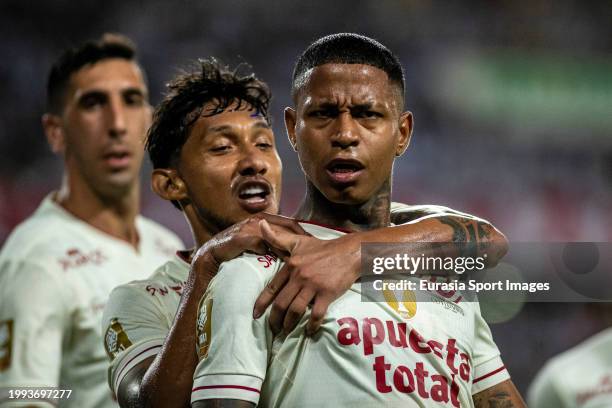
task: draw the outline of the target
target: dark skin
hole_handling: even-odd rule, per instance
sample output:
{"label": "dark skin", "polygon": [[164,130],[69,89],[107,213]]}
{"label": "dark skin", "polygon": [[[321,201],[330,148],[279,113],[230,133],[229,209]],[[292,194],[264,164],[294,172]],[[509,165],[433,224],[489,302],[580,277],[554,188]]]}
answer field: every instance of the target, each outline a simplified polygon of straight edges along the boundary
{"label": "dark skin", "polygon": [[[154,170],[152,187],[163,199],[179,201],[192,228],[198,250],[174,321],[162,349],[158,355],[142,361],[128,372],[120,384],[117,397],[121,407],[189,406],[192,378],[198,360],[193,346],[196,340],[192,322],[196,319],[198,302],[221,262],[232,259],[245,250],[262,254],[267,252],[259,223],[263,218],[279,233],[284,230],[291,237],[305,236],[301,227],[293,219],[261,213],[250,216],[231,189],[223,190],[217,186],[240,185],[243,179],[259,175],[269,183],[271,197],[278,197],[280,183],[279,162],[275,150],[267,145],[275,143],[272,134],[261,118],[253,118],[248,110],[202,118],[196,123],[181,155],[180,165],[175,168]],[[478,222],[466,215],[442,207],[422,206],[397,215],[403,226],[351,234],[351,240],[338,240],[338,244],[346,246],[346,251],[331,247],[328,242],[309,237],[308,246],[295,247],[295,260],[312,261],[313,268],[307,264],[293,270],[298,274],[293,279],[280,274],[262,294],[256,306],[264,310],[273,301],[274,324],[278,331],[283,324],[286,330],[291,330],[306,310],[307,304],[299,311],[288,306],[282,306],[291,295],[291,291],[279,291],[296,279],[303,285],[317,294],[317,306],[308,331],[316,330],[329,303],[342,294],[359,277],[359,266],[354,255],[362,241],[403,240],[407,242],[445,242],[451,239],[454,232],[440,220],[458,218],[467,222]],[[299,257],[302,250],[311,257],[318,258],[315,254],[336,260],[340,267],[335,274],[321,274],[315,265],[322,260]],[[505,237],[486,222],[490,241],[499,240],[505,245]],[[216,225],[225,217],[235,224],[220,233]],[[278,198],[269,200],[266,211],[277,212]],[[203,213],[213,214],[214,222],[202,217]],[[209,204],[207,200],[213,196],[222,201]],[[191,186],[204,177],[207,183]],[[277,283],[278,291],[273,292],[268,289]]]}
{"label": "dark skin", "polygon": [[473,396],[473,400],[476,407],[481,408],[501,408],[526,407],[526,405],[518,391],[510,379],[503,382],[481,392]]}
{"label": "dark skin", "polygon": [[[325,64],[310,71],[296,97],[296,109],[286,108],[285,121],[290,141],[297,152],[307,180],[307,193],[296,217],[351,230],[371,232],[390,225],[391,172],[395,157],[401,155],[408,146],[412,130],[412,113],[403,111],[403,105],[396,84],[390,83],[385,72],[372,66],[353,64]],[[524,407],[524,403],[510,380],[506,381],[473,396],[476,407],[491,407],[495,406]],[[262,227],[266,238],[277,250],[288,252],[294,259],[297,252],[306,247],[311,237],[280,238],[264,223]],[[478,239],[479,233],[471,234],[471,230],[478,231],[478,224],[469,225],[458,220],[446,221],[442,223],[451,234],[449,242],[462,236]],[[253,406],[250,402],[234,400],[199,400],[193,407],[236,407]],[[312,294],[303,287],[291,290],[301,307]],[[299,274],[295,268],[309,264],[298,257],[298,261],[287,261],[287,274],[292,277]],[[268,289],[273,295],[277,292],[276,286]],[[301,250],[302,257],[306,257],[309,251]],[[335,246],[335,254],[341,253]],[[317,309],[316,299],[313,312]]]}
{"label": "dark skin", "polygon": [[[452,253],[439,254],[440,249],[430,243],[442,243],[453,242],[455,236],[465,236],[468,243],[473,243],[478,252],[476,256],[487,255],[488,268],[493,266],[506,254],[507,244],[503,235],[486,221],[442,207],[430,206],[420,206],[414,210],[415,214],[411,216],[410,210],[396,215],[405,223],[398,226],[381,228],[345,235],[332,241],[324,241],[313,237],[287,234],[280,231],[264,234],[266,240],[274,245],[280,253],[291,254],[281,269],[268,284],[255,303],[254,317],[260,316],[272,304],[269,321],[273,331],[277,333],[283,330],[288,334],[295,327],[311,303],[312,307],[309,321],[306,328],[308,335],[316,332],[322,322],[329,304],[343,294],[361,275],[361,243],[366,242],[419,243],[410,247],[417,255],[424,254],[434,256],[466,256],[463,245],[449,247]],[[477,229],[483,233],[470,237],[468,230]],[[348,270],[342,274],[330,274],[329,270]],[[331,290],[326,291],[316,290],[327,284]]]}

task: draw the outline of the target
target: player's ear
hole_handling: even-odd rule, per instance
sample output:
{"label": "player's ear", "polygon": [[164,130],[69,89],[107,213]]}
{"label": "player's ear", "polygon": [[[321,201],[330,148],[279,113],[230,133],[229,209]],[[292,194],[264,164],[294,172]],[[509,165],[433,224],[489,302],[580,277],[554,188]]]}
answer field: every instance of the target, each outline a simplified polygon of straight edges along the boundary
{"label": "player's ear", "polygon": [[175,201],[179,202],[187,198],[187,189],[185,183],[175,169],[161,168],[153,169],[151,183],[153,191],[162,198],[169,201]]}
{"label": "player's ear", "polygon": [[405,151],[409,145],[412,134],[413,128],[413,116],[410,111],[406,111],[400,115],[399,127],[399,131],[400,135],[396,149],[396,156],[401,156]]}
{"label": "player's ear", "polygon": [[42,116],[42,125],[49,145],[53,153],[58,154],[63,154],[65,151],[65,136],[61,121],[61,117],[57,115],[49,113],[47,113]]}
{"label": "player's ear", "polygon": [[286,129],[289,141],[294,150],[297,151],[296,137],[295,133],[296,117],[296,110],[290,107],[286,107],[284,111],[284,117]]}

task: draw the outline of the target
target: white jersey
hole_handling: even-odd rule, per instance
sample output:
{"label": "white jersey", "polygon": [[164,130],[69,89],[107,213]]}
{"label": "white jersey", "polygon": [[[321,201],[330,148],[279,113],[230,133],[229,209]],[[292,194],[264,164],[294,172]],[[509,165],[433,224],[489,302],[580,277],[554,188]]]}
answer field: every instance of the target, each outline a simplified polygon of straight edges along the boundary
{"label": "white jersey", "polygon": [[183,254],[176,254],[172,259],[157,269],[153,275],[147,279],[128,283],[115,288],[111,293],[102,320],[102,331],[104,335],[104,346],[111,360],[111,364],[108,373],[108,382],[115,395],[121,382],[127,373],[135,366],[144,360],[157,354],[160,350],[171,327],[179,305],[184,285],[188,277],[190,264],[186,262]]}
{"label": "white jersey", "polygon": [[[304,316],[295,330],[285,337],[275,337],[268,326],[268,312],[258,320],[252,319],[252,310],[255,299],[283,263],[273,258],[246,254],[222,265],[217,276],[212,280],[200,304],[196,327],[198,339],[197,349],[200,360],[194,375],[192,402],[205,399],[241,399],[266,407],[316,407],[327,406],[392,407],[473,406],[472,396],[509,378],[487,324],[483,319],[477,302],[468,303],[442,297],[428,292],[417,294],[407,290],[399,296],[389,294],[388,302],[368,302],[361,298],[361,283],[354,284],[349,291],[330,306],[319,332],[313,338],[303,335],[309,314]],[[320,239],[332,239],[341,236],[341,232],[302,222],[305,230]]]}
{"label": "white jersey", "polygon": [[[109,386],[116,396],[119,385],[130,370],[141,362],[156,355],[161,349],[175,317],[181,298],[183,287],[188,278],[190,265],[186,260],[188,253],[177,253],[173,258],[159,268],[147,279],[131,282],[115,288],[110,294],[102,321],[102,331],[105,335],[105,348],[111,360],[108,375]],[[391,212],[407,211],[413,207],[398,203],[391,203]],[[259,260],[266,263],[275,260],[269,256],[258,256]]]}
{"label": "white jersey", "polygon": [[551,359],[539,373],[530,387],[528,394],[529,407],[534,408],[603,408],[612,407],[612,328],[609,328],[571,349]]}
{"label": "white jersey", "polygon": [[[103,348],[100,327],[102,312],[109,294],[114,287],[134,279],[147,277],[150,271],[168,259],[182,244],[176,235],[152,221],[138,216],[135,223],[140,239],[138,251],[125,242],[111,237],[70,214],[52,200],[50,194],[41,204],[34,214],[15,229],[0,252],[0,388],[39,387],[58,387],[72,390],[70,398],[58,401],[62,407],[108,407],[116,405],[105,383],[108,361]],[[0,397],[0,405],[7,402],[4,392]]]}

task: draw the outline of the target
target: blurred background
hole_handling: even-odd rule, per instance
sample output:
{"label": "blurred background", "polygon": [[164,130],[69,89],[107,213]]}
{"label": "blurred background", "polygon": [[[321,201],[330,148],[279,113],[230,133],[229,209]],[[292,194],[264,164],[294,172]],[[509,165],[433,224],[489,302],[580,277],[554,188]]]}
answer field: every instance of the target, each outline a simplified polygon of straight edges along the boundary
{"label": "blurred background", "polygon": [[[284,169],[283,214],[291,215],[302,198],[304,182],[295,154],[288,146],[282,122],[282,109],[289,104],[290,75],[297,55],[314,39],[333,32],[350,31],[373,36],[399,55],[407,73],[407,107],[415,114],[415,131],[409,151],[395,165],[394,200],[414,204],[436,203],[488,218],[513,241],[612,241],[612,3],[550,0],[461,2],[392,0],[348,1],[162,1],[94,0],[29,2],[4,0],[0,4],[0,151],[0,244],[12,228],[31,213],[46,194],[60,184],[62,163],[49,152],[40,125],[47,73],[54,58],[64,48],[107,31],[123,32],[137,42],[141,62],[148,74],[152,104],[159,102],[166,82],[196,57],[215,56],[232,65],[246,61],[273,88],[272,116]],[[573,345],[602,328],[602,323],[587,304],[529,304],[491,327],[516,384],[523,393],[546,358]],[[150,166],[143,168],[143,213],[176,230],[188,245],[192,242],[187,225],[179,212],[155,196],[148,187]]]}

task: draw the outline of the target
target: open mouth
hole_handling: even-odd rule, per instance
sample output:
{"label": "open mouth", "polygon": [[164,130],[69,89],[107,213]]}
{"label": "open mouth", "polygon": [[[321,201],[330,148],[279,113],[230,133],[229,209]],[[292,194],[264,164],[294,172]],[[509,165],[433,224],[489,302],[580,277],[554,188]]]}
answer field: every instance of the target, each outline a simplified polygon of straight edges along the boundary
{"label": "open mouth", "polygon": [[271,201],[271,187],[268,182],[257,180],[253,180],[251,181],[245,181],[239,184],[236,190],[240,205],[249,212],[256,212],[261,211],[267,208]]}
{"label": "open mouth", "polygon": [[326,166],[326,170],[333,182],[342,184],[352,182],[354,182],[361,172],[365,167],[359,161],[352,159],[334,159]]}
{"label": "open mouth", "polygon": [[126,151],[116,151],[114,152],[110,152],[104,155],[103,157],[107,164],[114,168],[125,167],[130,164],[131,154]]}

